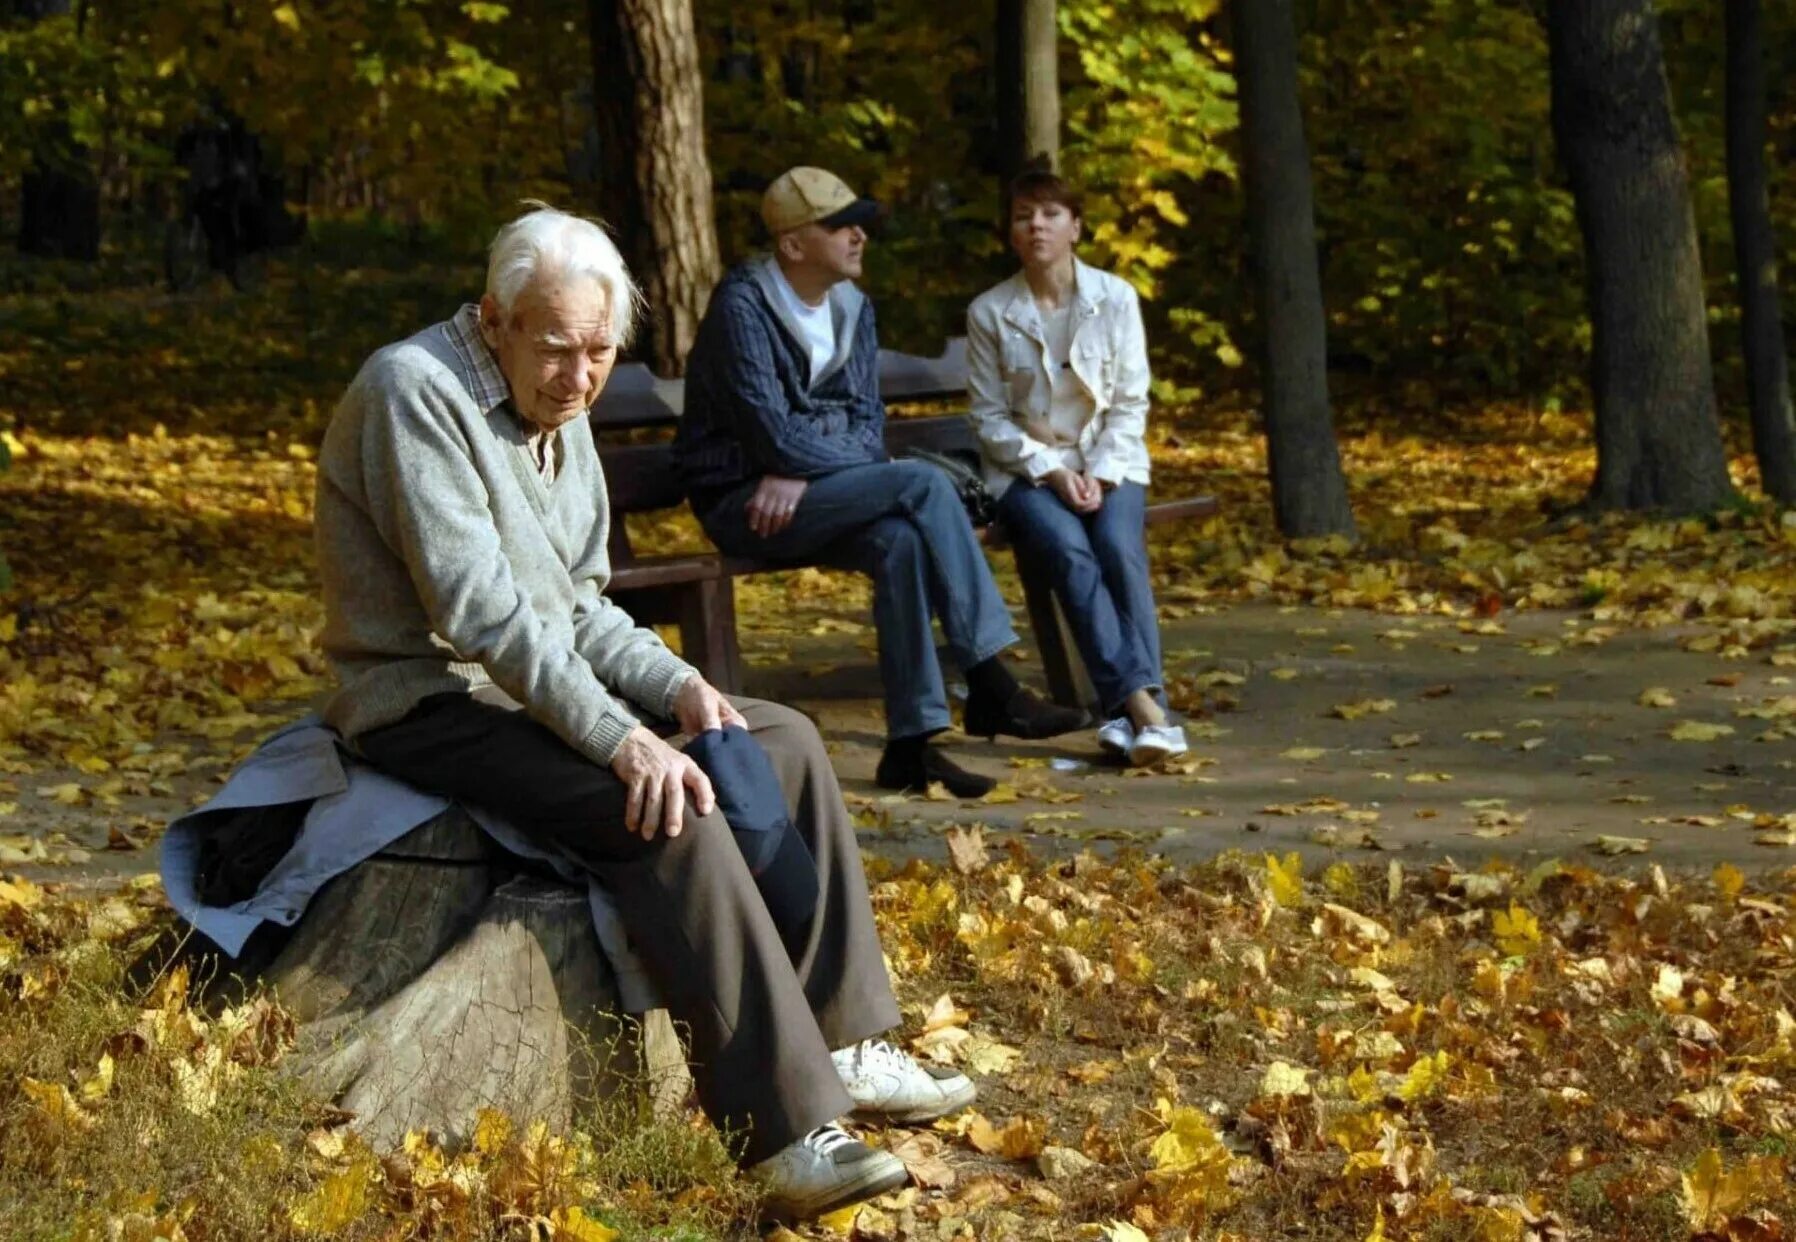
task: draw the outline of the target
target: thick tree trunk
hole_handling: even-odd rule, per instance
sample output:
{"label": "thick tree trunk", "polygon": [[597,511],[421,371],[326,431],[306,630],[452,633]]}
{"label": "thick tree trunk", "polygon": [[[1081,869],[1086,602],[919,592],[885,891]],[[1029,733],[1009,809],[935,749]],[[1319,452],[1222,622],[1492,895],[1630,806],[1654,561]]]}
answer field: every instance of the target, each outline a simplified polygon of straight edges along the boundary
{"label": "thick tree trunk", "polygon": [[[16,247],[21,253],[43,257],[97,260],[100,246],[100,207],[98,179],[82,165],[87,151],[71,140],[64,126],[61,130],[64,159],[50,160],[41,152],[34,155],[32,166],[22,179],[20,207],[21,218]],[[15,20],[28,23],[68,14],[71,0],[11,0],[0,13]]]}
{"label": "thick tree trunk", "polygon": [[22,180],[21,220],[17,244],[20,253],[44,257],[92,261],[98,259],[100,244],[100,209],[98,180],[89,173],[71,171],[65,166],[54,166],[38,158]]}
{"label": "thick tree trunk", "polygon": [[1320,284],[1309,157],[1298,96],[1296,46],[1291,0],[1236,0],[1232,10],[1250,250],[1262,341],[1261,355],[1270,475],[1277,522],[1282,533],[1293,538],[1356,534],[1332,421],[1326,373],[1326,322]]}
{"label": "thick tree trunk", "polygon": [[[647,304],[644,354],[659,375],[680,375],[712,289],[721,275],[710,170],[705,151],[701,70],[690,0],[590,0],[589,12],[605,184],[601,188],[601,208],[611,215],[624,253],[643,288]],[[622,204],[618,196],[628,193],[633,202]]]}
{"label": "thick tree trunk", "polygon": [[1697,237],[1683,152],[1672,112],[1653,0],[1579,0],[1545,6],[1550,48],[1553,129],[1574,196],[1585,249],[1593,339],[1592,386],[1595,403],[1598,469],[1589,500],[1595,508],[1709,510],[1732,495],[1716,410]]}
{"label": "thick tree trunk", "polygon": [[1785,505],[1796,503],[1796,434],[1786,348],[1781,319],[1775,240],[1770,212],[1766,158],[1766,77],[1760,0],[1726,0],[1726,157],[1753,442],[1765,491]]}
{"label": "thick tree trunk", "polygon": [[1058,37],[1055,0],[998,0],[996,30],[996,76],[999,135],[1000,174],[1005,183],[1036,161],[1057,169],[1059,162],[1060,107],[1058,73]]}

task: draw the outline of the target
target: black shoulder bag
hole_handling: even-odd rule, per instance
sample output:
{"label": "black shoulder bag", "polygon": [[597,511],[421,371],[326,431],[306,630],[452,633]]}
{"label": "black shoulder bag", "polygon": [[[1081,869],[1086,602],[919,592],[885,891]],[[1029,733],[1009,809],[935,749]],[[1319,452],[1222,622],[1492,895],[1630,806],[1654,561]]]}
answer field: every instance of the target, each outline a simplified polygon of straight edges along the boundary
{"label": "black shoulder bag", "polygon": [[978,465],[978,459],[970,454],[943,453],[921,448],[908,448],[900,454],[901,458],[925,462],[939,469],[948,477],[974,526],[990,525],[996,518],[996,502],[986,487]]}

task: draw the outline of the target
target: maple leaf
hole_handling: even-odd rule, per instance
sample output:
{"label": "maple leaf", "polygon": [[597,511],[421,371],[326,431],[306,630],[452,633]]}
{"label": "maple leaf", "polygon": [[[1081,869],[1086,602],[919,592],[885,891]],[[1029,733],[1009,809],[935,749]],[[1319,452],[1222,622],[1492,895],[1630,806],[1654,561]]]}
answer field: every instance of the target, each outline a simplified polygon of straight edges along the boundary
{"label": "maple leaf", "polygon": [[1736,731],[1729,725],[1686,720],[1679,723],[1669,730],[1667,735],[1674,741],[1687,742],[1708,742],[1732,735]]}
{"label": "maple leaf", "polygon": [[1268,889],[1274,901],[1281,906],[1293,908],[1301,904],[1303,896],[1302,879],[1303,862],[1300,853],[1293,851],[1286,854],[1282,862],[1276,855],[1269,853],[1264,856]]}
{"label": "maple leaf", "polygon": [[1308,1096],[1312,1093],[1309,1084],[1309,1071],[1282,1061],[1274,1061],[1267,1069],[1262,1077],[1259,1093],[1262,1097],[1278,1098]]}
{"label": "maple leaf", "polygon": [[1344,720],[1356,720],[1368,715],[1387,713],[1396,710],[1397,704],[1394,699],[1370,699],[1335,705],[1329,714]]}
{"label": "maple leaf", "polygon": [[578,1205],[564,1208],[557,1207],[549,1216],[554,1242],[560,1242],[565,1239],[569,1242],[613,1242],[622,1236],[620,1232],[589,1216]]}
{"label": "maple leaf", "polygon": [[950,828],[944,837],[951,862],[956,871],[963,875],[971,875],[983,868],[988,860],[983,827],[976,824],[968,827],[955,826]]}
{"label": "maple leaf", "polygon": [[1718,1148],[1710,1147],[1701,1154],[1694,1165],[1681,1176],[1680,1202],[1688,1222],[1695,1231],[1726,1231],[1732,1221],[1756,1205],[1781,1194],[1785,1172],[1784,1161],[1775,1157],[1752,1156],[1741,1166],[1729,1171]]}
{"label": "maple leaf", "polygon": [[330,1236],[340,1233],[360,1219],[368,1211],[378,1167],[370,1156],[357,1160],[348,1167],[326,1178],[324,1182],[292,1204],[287,1213],[288,1223],[298,1233],[314,1236]]}
{"label": "maple leaf", "polygon": [[974,1114],[967,1129],[967,1138],[974,1147],[983,1153],[1015,1161],[1031,1160],[1045,1148],[1046,1124],[1043,1119],[1031,1117],[1014,1118],[1002,1127],[997,1127],[982,1115]]}
{"label": "maple leaf", "polygon": [[1538,921],[1530,911],[1516,903],[1512,902],[1507,912],[1498,911],[1493,914],[1493,932],[1500,950],[1508,956],[1525,956],[1540,946],[1542,937]]}
{"label": "maple leaf", "polygon": [[1439,1050],[1432,1057],[1426,1056],[1417,1059],[1396,1091],[1397,1097],[1407,1102],[1414,1102],[1428,1098],[1442,1090],[1446,1082],[1451,1062],[1449,1054],[1444,1050]]}

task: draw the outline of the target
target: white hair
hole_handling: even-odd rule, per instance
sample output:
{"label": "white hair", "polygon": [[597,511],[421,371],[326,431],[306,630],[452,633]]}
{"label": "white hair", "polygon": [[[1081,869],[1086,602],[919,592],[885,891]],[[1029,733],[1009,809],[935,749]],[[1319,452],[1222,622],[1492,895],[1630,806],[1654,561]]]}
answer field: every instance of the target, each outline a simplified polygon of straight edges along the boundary
{"label": "white hair", "polygon": [[502,314],[509,315],[517,296],[535,280],[544,275],[592,279],[599,284],[607,299],[614,343],[621,348],[629,343],[641,297],[614,242],[600,223],[561,211],[536,200],[525,200],[530,210],[501,228],[491,242],[485,292],[495,299]]}

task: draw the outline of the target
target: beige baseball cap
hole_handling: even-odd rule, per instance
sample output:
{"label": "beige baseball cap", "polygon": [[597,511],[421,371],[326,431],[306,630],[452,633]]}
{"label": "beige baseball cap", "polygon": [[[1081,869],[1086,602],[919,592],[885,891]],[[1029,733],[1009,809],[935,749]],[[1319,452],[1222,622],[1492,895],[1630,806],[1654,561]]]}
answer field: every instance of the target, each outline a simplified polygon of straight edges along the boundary
{"label": "beige baseball cap", "polygon": [[770,233],[775,237],[813,222],[832,228],[873,223],[881,211],[875,200],[858,197],[839,177],[819,167],[797,166],[781,174],[765,190],[762,205],[762,218]]}

